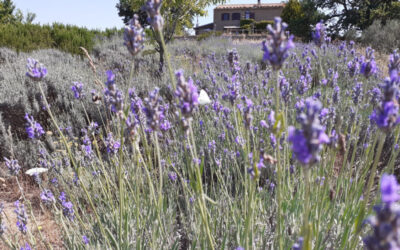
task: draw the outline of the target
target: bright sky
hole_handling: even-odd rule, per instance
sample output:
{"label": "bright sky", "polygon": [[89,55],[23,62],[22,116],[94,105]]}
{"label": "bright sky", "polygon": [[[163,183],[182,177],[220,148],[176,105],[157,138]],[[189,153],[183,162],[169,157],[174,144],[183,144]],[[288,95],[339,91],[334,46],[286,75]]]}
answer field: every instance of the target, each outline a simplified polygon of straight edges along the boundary
{"label": "bright sky", "polygon": [[[14,4],[25,13],[28,11],[35,13],[37,16],[35,20],[35,23],[47,24],[48,23],[58,22],[66,24],[72,24],[80,26],[84,26],[88,28],[101,29],[116,27],[123,27],[123,23],[118,15],[115,5],[120,1],[116,0],[13,0]],[[207,17],[203,17],[199,18],[199,24],[201,25],[213,22],[213,8],[216,6],[211,6],[207,9],[208,13]],[[228,0],[228,3],[232,4],[257,3],[257,0]],[[279,2],[282,0],[262,0],[262,3],[272,3]],[[194,20],[195,25],[198,20]]]}

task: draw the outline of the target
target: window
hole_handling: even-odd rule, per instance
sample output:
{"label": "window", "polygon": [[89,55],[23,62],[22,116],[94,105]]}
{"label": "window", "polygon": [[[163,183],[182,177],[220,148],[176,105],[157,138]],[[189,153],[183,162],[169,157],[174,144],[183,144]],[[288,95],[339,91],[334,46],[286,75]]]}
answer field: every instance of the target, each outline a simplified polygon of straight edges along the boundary
{"label": "window", "polygon": [[223,13],[221,16],[222,21],[226,21],[229,20],[230,15],[228,14],[230,13]]}
{"label": "window", "polygon": [[248,11],[246,11],[245,14],[245,19],[255,19],[255,13]]}
{"label": "window", "polygon": [[240,20],[241,18],[241,14],[239,13],[233,13],[232,16],[232,20]]}

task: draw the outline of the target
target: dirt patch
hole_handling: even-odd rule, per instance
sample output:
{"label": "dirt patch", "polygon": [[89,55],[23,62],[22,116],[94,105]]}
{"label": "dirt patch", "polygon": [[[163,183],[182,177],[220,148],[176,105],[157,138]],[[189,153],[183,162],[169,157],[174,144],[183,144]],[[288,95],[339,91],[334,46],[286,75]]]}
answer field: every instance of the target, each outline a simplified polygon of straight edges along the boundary
{"label": "dirt patch", "polygon": [[[46,249],[46,245],[51,245],[55,249],[64,249],[61,230],[54,219],[53,214],[43,206],[41,206],[40,195],[40,190],[38,186],[31,177],[21,173],[18,178],[18,183],[15,177],[9,178],[4,178],[0,179],[0,201],[4,206],[3,221],[6,227],[6,231],[4,237],[9,240],[15,242],[16,236],[20,245],[23,246],[28,242],[29,234],[26,236],[22,235],[18,230],[16,224],[17,220],[15,212],[15,201],[20,200],[20,202],[25,204],[25,208],[28,216],[28,223],[27,227],[31,235],[32,234],[36,241],[36,245],[31,244],[32,249]],[[4,242],[0,240],[0,249],[8,249]],[[19,184],[22,190],[23,196],[20,190]],[[26,201],[23,200],[24,195]]]}

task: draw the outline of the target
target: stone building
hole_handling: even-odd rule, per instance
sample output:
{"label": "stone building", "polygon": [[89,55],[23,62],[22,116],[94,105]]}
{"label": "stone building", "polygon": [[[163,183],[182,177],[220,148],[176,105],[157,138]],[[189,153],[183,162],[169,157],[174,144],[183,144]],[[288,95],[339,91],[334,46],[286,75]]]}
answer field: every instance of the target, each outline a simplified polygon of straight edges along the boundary
{"label": "stone building", "polygon": [[259,0],[257,3],[251,4],[229,4],[217,6],[214,10],[214,23],[208,24],[195,28],[197,34],[201,33],[204,28],[210,29],[210,25],[213,25],[213,31],[231,31],[240,30],[240,20],[245,19],[253,19],[256,21],[273,21],[275,16],[280,16],[282,12],[285,5],[284,3],[263,3]]}

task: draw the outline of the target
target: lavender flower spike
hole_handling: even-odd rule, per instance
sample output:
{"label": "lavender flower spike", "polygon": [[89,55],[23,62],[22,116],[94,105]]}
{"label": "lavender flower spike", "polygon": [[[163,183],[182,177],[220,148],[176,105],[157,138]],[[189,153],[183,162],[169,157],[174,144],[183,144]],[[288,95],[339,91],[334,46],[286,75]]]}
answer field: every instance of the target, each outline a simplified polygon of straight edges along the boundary
{"label": "lavender flower spike", "polygon": [[382,85],[383,91],[382,100],[378,107],[374,110],[370,116],[371,122],[376,123],[379,128],[385,132],[389,132],[392,129],[398,124],[400,123],[399,109],[399,105],[397,102],[398,87],[400,80],[397,74],[397,71],[392,71],[392,74],[390,78],[386,78],[384,84]]}
{"label": "lavender flower spike", "polygon": [[364,75],[367,78],[373,75],[376,75],[378,71],[378,69],[376,65],[374,54],[374,50],[369,47],[366,50],[366,56],[363,61],[361,65],[360,73]]}
{"label": "lavender flower spike", "polygon": [[380,188],[381,192],[382,200],[384,203],[388,204],[399,201],[400,199],[400,194],[399,196],[400,187],[397,182],[396,177],[393,175],[383,174],[381,178],[381,183]]}
{"label": "lavender flower spike", "polygon": [[322,20],[316,25],[314,33],[313,31],[312,33],[312,37],[314,42],[317,46],[321,47],[324,42],[325,42],[326,38],[325,26],[324,25]]}
{"label": "lavender flower spike", "polygon": [[163,27],[164,23],[164,21],[162,17],[160,12],[162,4],[162,0],[148,0],[142,9],[147,12],[148,17],[148,21],[155,31],[161,31]]}
{"label": "lavender flower spike", "polygon": [[16,224],[18,228],[21,233],[26,234],[27,232],[27,226],[28,220],[26,212],[24,206],[24,204],[20,204],[19,200],[17,200],[14,204],[16,208],[14,211],[15,212],[17,216],[17,220]]}
{"label": "lavender flower spike", "polygon": [[124,44],[127,48],[130,53],[134,56],[140,52],[144,47],[145,35],[144,31],[138,19],[138,15],[135,14],[131,20],[130,21],[129,26],[126,27],[124,33]]}
{"label": "lavender flower spike", "polygon": [[9,159],[5,157],[4,156],[5,163],[11,175],[15,176],[18,175],[19,172],[21,168],[19,164],[18,165],[18,160],[13,159]]}
{"label": "lavender flower spike", "polygon": [[375,215],[369,217],[366,221],[372,228],[372,234],[371,234],[363,239],[364,243],[364,248],[370,250],[385,249],[400,249],[400,240],[398,233],[400,229],[399,225],[400,217],[400,206],[396,203],[400,197],[398,193],[399,186],[395,177],[396,176],[384,174],[381,179],[381,188],[382,204],[374,206]]}
{"label": "lavender flower spike", "polygon": [[273,29],[269,24],[267,28],[270,34],[267,36],[267,40],[262,43],[263,47],[262,49],[264,52],[263,61],[269,61],[272,66],[273,70],[279,70],[282,66],[285,60],[289,56],[288,51],[295,47],[293,40],[293,34],[288,38],[285,31],[288,27],[286,23],[284,23],[280,17],[275,17],[275,24]]}
{"label": "lavender flower spike", "polygon": [[47,74],[47,69],[40,63],[36,60],[28,57],[27,70],[26,76],[27,76],[36,81],[38,81],[44,78]]}
{"label": "lavender flower spike", "polygon": [[72,84],[71,89],[74,93],[74,97],[77,99],[82,99],[80,98],[84,97],[83,88],[83,84],[80,82],[73,82],[73,86]]}
{"label": "lavender flower spike", "polygon": [[42,127],[39,123],[35,121],[33,117],[26,114],[25,117],[28,123],[26,130],[27,133],[29,138],[33,139],[38,138],[45,133]]}
{"label": "lavender flower spike", "polygon": [[308,98],[306,101],[306,112],[299,115],[298,119],[302,126],[302,129],[297,129],[293,127],[289,127],[289,140],[292,144],[292,148],[295,158],[303,164],[306,165],[311,165],[319,161],[320,159],[319,153],[322,149],[322,144],[326,144],[329,143],[329,139],[328,135],[324,132],[325,128],[320,123],[319,117],[322,109],[322,105],[321,102],[312,98]]}
{"label": "lavender flower spike", "polygon": [[193,83],[192,79],[189,79],[186,83],[186,81],[183,74],[183,70],[179,70],[175,73],[177,80],[177,89],[175,93],[176,96],[179,101],[179,106],[181,110],[182,115],[186,118],[191,118],[194,110],[198,104],[199,103],[198,99],[198,95],[197,88]]}
{"label": "lavender flower spike", "polygon": [[390,55],[388,67],[389,73],[389,75],[391,75],[393,71],[399,72],[400,70],[400,55],[397,50],[394,50],[392,54]]}

